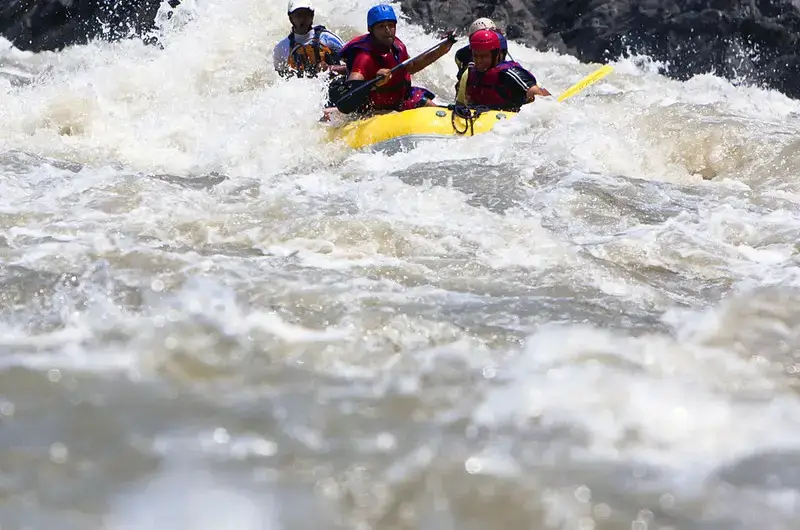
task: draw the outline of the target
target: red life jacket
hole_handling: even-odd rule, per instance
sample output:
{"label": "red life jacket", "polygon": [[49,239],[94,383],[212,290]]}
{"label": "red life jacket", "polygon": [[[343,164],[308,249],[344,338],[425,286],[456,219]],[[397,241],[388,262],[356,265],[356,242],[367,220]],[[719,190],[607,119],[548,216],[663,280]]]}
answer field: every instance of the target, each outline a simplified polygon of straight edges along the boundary
{"label": "red life jacket", "polygon": [[511,68],[516,67],[522,68],[519,63],[512,61],[506,61],[499,64],[483,73],[480,73],[474,66],[470,66],[467,82],[466,97],[469,104],[478,105],[483,105],[504,110],[518,106],[518,102],[512,101],[512,94],[505,88],[500,79],[501,73]]}
{"label": "red life jacket", "polygon": [[[400,39],[396,37],[389,53],[379,51],[383,48],[378,46],[370,34],[365,34],[351,40],[343,47],[339,54],[346,64],[348,71],[352,71],[355,59],[360,52],[366,52],[372,57],[378,69],[386,68],[390,69],[398,65],[409,57],[406,47]],[[370,101],[377,109],[394,108],[400,105],[406,98],[411,86],[411,76],[404,68],[393,73],[391,80],[386,84],[370,91]]]}

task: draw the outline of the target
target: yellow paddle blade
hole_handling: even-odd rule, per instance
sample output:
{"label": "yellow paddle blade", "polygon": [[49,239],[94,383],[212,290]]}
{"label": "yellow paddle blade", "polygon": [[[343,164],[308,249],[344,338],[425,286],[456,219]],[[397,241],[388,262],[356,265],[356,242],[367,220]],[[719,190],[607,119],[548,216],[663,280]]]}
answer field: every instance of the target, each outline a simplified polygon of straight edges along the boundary
{"label": "yellow paddle blade", "polygon": [[587,87],[606,76],[614,69],[611,65],[605,65],[595,71],[582,79],[582,80],[572,86],[564,92],[558,97],[558,101],[561,102],[579,93]]}

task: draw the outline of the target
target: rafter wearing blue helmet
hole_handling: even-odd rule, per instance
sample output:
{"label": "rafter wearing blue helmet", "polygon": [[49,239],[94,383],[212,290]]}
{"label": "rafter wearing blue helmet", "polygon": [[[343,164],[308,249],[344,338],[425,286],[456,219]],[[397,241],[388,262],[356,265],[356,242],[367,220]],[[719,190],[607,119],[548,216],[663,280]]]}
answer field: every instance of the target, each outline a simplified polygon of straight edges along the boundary
{"label": "rafter wearing blue helmet", "polygon": [[396,24],[398,20],[394,10],[390,5],[382,4],[373,7],[368,11],[367,20],[367,24],[368,30],[378,23],[390,21]]}
{"label": "rafter wearing blue helmet", "polygon": [[[427,106],[435,106],[433,93],[423,88],[412,86],[412,75],[422,70],[446,54],[456,40],[451,36],[437,48],[417,58],[406,66],[391,73],[391,69],[399,65],[410,58],[406,46],[396,35],[396,28],[398,19],[394,10],[390,5],[382,4],[372,7],[367,14],[367,25],[368,33],[354,38],[344,46],[340,54],[346,65],[349,73],[346,83],[332,87],[330,98],[343,113],[359,112],[364,114],[376,111],[401,111]],[[362,90],[362,98],[347,98],[343,97],[362,84],[383,76],[371,91]]]}

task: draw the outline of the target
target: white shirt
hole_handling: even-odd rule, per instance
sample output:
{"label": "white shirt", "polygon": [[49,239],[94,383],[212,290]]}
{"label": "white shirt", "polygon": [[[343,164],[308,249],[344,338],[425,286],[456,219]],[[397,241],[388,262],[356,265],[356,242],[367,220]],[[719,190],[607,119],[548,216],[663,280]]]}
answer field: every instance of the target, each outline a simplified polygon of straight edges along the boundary
{"label": "white shirt", "polygon": [[[281,71],[285,69],[291,52],[289,37],[286,37],[275,46],[273,53],[273,60],[275,71]],[[320,35],[320,43],[331,49],[334,53],[338,53],[344,46],[342,39],[335,34],[327,30],[323,30]],[[305,34],[294,34],[295,45],[312,45],[314,34],[314,29]]]}

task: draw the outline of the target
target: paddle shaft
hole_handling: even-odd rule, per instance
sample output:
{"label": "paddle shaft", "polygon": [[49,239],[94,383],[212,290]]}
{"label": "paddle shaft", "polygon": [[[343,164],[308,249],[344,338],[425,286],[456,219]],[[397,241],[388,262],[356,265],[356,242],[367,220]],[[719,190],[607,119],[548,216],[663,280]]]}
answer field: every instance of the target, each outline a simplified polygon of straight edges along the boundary
{"label": "paddle shaft", "polygon": [[573,85],[562,93],[557,99],[559,103],[579,93],[592,84],[606,76],[614,69],[611,65],[604,65],[582,79],[577,83]]}
{"label": "paddle shaft", "polygon": [[[404,61],[390,70],[389,75],[428,54],[434,51],[449,41],[449,39],[445,39],[427,50],[419,54]],[[344,101],[350,98],[355,94],[367,88],[370,88],[382,80],[385,76],[379,76],[374,79],[369,81],[344,95],[337,103]]]}

